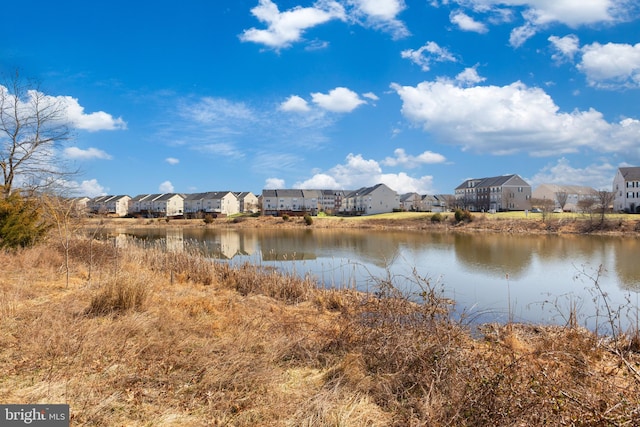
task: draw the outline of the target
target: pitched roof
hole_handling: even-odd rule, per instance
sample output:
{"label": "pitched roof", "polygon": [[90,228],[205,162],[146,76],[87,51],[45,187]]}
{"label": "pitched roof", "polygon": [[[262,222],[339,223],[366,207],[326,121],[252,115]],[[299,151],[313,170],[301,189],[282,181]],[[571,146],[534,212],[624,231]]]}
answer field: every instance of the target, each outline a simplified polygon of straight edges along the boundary
{"label": "pitched roof", "polygon": [[623,177],[625,181],[640,181],[640,167],[620,167],[619,170]]}
{"label": "pitched roof", "polygon": [[302,190],[296,189],[279,189],[277,190],[276,191],[277,197],[303,197],[303,194]]}
{"label": "pitched roof", "polygon": [[[530,185],[519,176],[515,174],[508,175],[504,175],[500,176],[488,177],[477,179],[467,179],[455,189],[474,188],[499,187],[509,183],[509,181],[515,181],[514,184],[519,185]],[[468,183],[473,183],[469,187]]]}

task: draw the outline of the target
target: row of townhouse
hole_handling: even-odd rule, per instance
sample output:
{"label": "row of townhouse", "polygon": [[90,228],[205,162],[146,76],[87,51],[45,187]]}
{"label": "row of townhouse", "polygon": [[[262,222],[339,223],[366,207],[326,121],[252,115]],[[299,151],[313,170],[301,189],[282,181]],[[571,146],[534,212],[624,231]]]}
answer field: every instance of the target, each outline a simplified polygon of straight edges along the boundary
{"label": "row of townhouse", "polygon": [[391,212],[399,208],[399,198],[396,192],[384,184],[378,184],[371,187],[363,187],[357,190],[314,190],[292,189],[265,189],[262,193],[262,206],[264,215],[275,215],[308,213],[315,216],[319,211],[332,214],[369,215],[379,213]]}
{"label": "row of townhouse", "polygon": [[490,212],[516,210],[526,210],[531,209],[531,204],[532,190],[530,185],[518,175],[512,174],[508,175],[466,180],[455,189],[455,202],[457,207],[473,211],[486,211]]}
{"label": "row of townhouse", "polygon": [[[562,209],[566,211],[580,211],[580,206],[582,201],[592,200],[596,203],[600,202],[598,192],[593,187],[573,185],[541,184],[532,192],[531,186],[527,182],[517,175],[506,175],[502,176],[467,180],[455,188],[455,203],[457,207],[477,211],[524,210],[531,209],[531,199],[548,199],[553,201],[555,208]],[[608,208],[619,212],[640,213],[640,167],[619,167],[614,178],[612,188],[613,202]]]}
{"label": "row of townhouse", "polygon": [[218,191],[220,192],[210,192],[187,194],[172,193],[152,194],[143,194],[133,197],[126,195],[114,195],[100,196],[86,201],[87,210],[92,213],[119,216],[172,217],[180,216],[195,217],[211,214],[228,216],[242,212],[256,213],[259,209],[259,200],[252,192],[243,192]]}

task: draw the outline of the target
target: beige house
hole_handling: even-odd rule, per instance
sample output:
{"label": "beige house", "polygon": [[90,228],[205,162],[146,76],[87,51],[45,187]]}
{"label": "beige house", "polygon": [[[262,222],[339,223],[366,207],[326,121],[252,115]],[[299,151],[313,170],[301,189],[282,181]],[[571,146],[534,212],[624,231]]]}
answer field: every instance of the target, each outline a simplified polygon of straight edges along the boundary
{"label": "beige house", "polygon": [[236,194],[229,191],[221,191],[217,192],[211,192],[186,194],[184,208],[186,214],[191,217],[200,215],[213,214],[226,216],[236,214],[240,212],[240,202]]}
{"label": "beige house", "polygon": [[465,181],[455,189],[455,198],[457,207],[474,211],[485,211],[489,212],[502,211],[525,210],[531,209],[531,201],[532,193],[531,186],[518,175],[508,175],[476,179],[469,179]]}
{"label": "beige house", "polygon": [[105,196],[99,196],[87,202],[87,209],[94,214],[98,214],[113,215],[122,217],[128,215],[130,196],[126,195],[107,195]]}
{"label": "beige house", "polygon": [[623,167],[619,168],[613,181],[613,191],[615,194],[614,203],[613,207],[615,211],[635,213],[640,213],[640,167]]}
{"label": "beige house", "polygon": [[258,197],[251,192],[237,192],[233,194],[235,194],[239,202],[239,211],[243,213],[254,213],[258,212],[260,208],[259,203]]}
{"label": "beige house", "polygon": [[554,203],[554,208],[561,209],[565,211],[578,212],[579,210],[579,201],[587,199],[593,199],[595,191],[592,187],[573,185],[545,184],[541,184],[533,191],[532,196],[535,199],[543,199],[552,200]]}

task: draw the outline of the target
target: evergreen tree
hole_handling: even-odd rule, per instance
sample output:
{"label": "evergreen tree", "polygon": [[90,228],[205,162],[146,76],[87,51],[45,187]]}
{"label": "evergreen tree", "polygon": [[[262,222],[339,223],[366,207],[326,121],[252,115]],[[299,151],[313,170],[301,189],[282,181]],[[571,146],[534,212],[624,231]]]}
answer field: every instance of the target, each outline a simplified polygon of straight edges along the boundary
{"label": "evergreen tree", "polygon": [[15,192],[6,197],[0,197],[0,248],[5,249],[15,249],[30,246],[42,239],[50,226],[43,219],[41,210],[35,200],[23,197],[19,192]]}

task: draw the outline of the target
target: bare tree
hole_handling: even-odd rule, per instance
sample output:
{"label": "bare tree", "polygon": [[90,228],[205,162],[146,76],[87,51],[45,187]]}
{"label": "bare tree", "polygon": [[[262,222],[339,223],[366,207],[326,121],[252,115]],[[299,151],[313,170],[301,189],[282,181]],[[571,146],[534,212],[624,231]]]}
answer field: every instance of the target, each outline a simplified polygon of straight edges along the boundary
{"label": "bare tree", "polygon": [[555,193],[556,199],[559,205],[560,209],[564,210],[566,204],[568,199],[568,193],[565,191],[559,191]]}
{"label": "bare tree", "polygon": [[0,168],[2,172],[1,192],[4,197],[10,195],[19,179],[19,186],[34,189],[52,184],[69,173],[60,167],[59,162],[54,161],[54,148],[60,143],[70,138],[70,132],[67,124],[65,106],[57,99],[41,92],[37,83],[24,79],[17,72],[0,85]]}
{"label": "bare tree", "polygon": [[540,209],[542,216],[542,222],[546,221],[548,214],[553,211],[555,204],[553,200],[545,198],[532,198],[530,201],[532,207]]}
{"label": "bare tree", "polygon": [[68,288],[70,276],[70,251],[73,238],[80,227],[80,211],[74,199],[70,199],[55,195],[44,194],[39,198],[44,207],[45,214],[56,229],[59,241],[64,253],[64,268],[66,275],[66,285]]}
{"label": "bare tree", "polygon": [[614,202],[615,197],[615,193],[611,191],[605,190],[596,190],[594,193],[595,204],[597,210],[600,214],[600,224],[604,224],[605,214],[610,211],[612,203]]}

